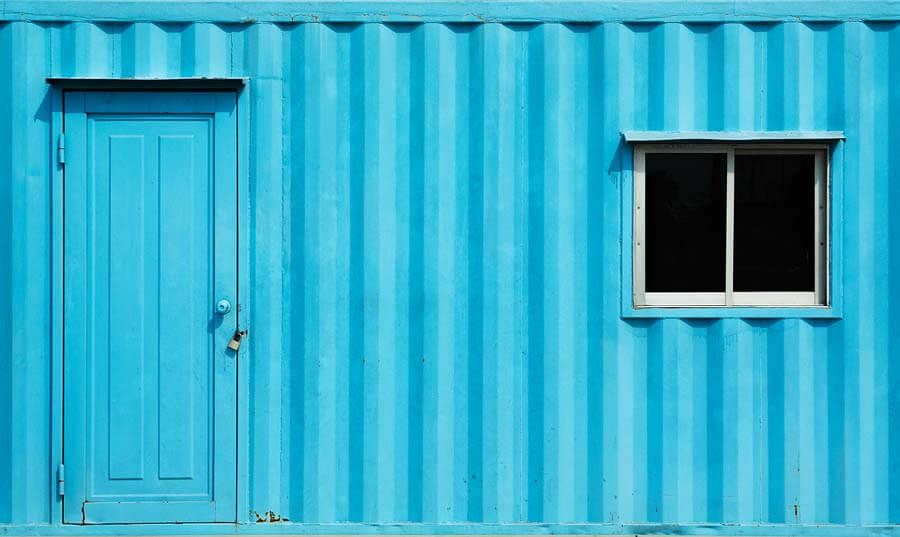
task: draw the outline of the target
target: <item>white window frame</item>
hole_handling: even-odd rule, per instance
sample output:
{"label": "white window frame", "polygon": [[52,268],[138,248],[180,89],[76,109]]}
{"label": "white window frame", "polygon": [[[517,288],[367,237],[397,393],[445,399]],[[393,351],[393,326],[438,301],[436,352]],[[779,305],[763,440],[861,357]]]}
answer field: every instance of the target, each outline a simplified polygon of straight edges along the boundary
{"label": "white window frame", "polygon": [[[830,207],[830,175],[827,146],[823,144],[765,143],[725,144],[670,143],[666,144],[639,144],[634,147],[633,260],[633,302],[635,308],[666,307],[829,307],[829,274],[830,238],[828,234]],[[646,190],[645,161],[647,153],[717,153],[726,155],[726,264],[725,292],[646,292],[645,269],[645,200]],[[814,227],[815,253],[814,265],[815,289],[811,292],[735,292],[733,279],[734,229],[734,183],[735,156],[744,154],[814,155],[814,169],[815,223]]]}

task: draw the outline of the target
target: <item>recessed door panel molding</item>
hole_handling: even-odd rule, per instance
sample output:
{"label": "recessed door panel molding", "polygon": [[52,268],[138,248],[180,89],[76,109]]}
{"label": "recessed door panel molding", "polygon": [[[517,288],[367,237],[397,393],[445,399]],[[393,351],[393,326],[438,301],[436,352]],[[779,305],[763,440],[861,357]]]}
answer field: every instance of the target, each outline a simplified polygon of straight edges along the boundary
{"label": "recessed door panel molding", "polygon": [[216,522],[235,521],[236,401],[236,357],[226,346],[237,328],[237,312],[220,313],[215,306],[219,300],[237,301],[235,93],[68,92],[65,99],[66,138],[70,149],[65,169],[64,356],[64,459],[68,478],[63,513],[65,523]]}

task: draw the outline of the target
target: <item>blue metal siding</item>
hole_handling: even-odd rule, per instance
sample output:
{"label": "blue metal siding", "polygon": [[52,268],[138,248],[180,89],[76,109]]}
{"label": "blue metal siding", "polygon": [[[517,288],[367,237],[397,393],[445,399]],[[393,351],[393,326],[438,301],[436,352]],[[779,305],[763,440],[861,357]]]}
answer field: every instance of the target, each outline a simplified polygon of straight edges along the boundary
{"label": "blue metal siding", "polygon": [[[51,134],[47,76],[137,77],[250,76],[250,388],[249,507],[238,519],[279,517],[294,522],[789,523],[900,524],[900,233],[895,216],[900,194],[900,26],[892,23],[389,24],[13,23],[0,24],[0,300],[4,331],[0,352],[0,523],[48,523],[51,509],[51,348]],[[623,219],[632,217],[621,188],[631,164],[623,161],[622,130],[844,131],[843,252],[843,320],[626,320],[621,317],[621,271]]]}
{"label": "blue metal siding", "polygon": [[0,424],[7,424],[0,436],[0,477],[6,477],[0,486],[0,514],[8,514],[9,521],[34,522],[49,520],[50,398],[50,243],[50,164],[49,103],[44,78],[48,65],[39,60],[49,56],[48,33],[38,25],[9,24],[0,27],[0,69],[4,82],[0,84],[0,187],[0,223],[0,260],[2,279],[2,317],[6,328],[0,353],[0,412]]}

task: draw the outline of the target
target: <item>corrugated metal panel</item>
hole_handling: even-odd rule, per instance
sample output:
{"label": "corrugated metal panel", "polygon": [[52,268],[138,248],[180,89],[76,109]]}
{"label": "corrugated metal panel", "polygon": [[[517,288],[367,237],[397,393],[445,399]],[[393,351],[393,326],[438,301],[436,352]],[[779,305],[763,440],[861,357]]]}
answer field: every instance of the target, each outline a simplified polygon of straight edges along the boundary
{"label": "corrugated metal panel", "polygon": [[5,335],[0,346],[0,475],[0,520],[37,522],[49,520],[50,396],[50,257],[50,166],[49,101],[45,100],[47,88],[43,80],[49,65],[28,58],[48,58],[50,52],[49,33],[40,26],[25,24],[0,25],[0,98],[0,199],[0,301]]}
{"label": "corrugated metal panel", "polygon": [[[28,523],[49,521],[49,465],[50,143],[46,76],[119,77],[250,76],[251,274],[252,279],[250,508],[300,522],[645,522],[900,523],[900,283],[900,237],[892,208],[899,203],[900,27],[893,24],[333,24],[6,24],[0,30],[0,144],[0,303],[4,329],[0,366],[0,522]],[[844,167],[844,320],[623,320],[620,315],[621,220],[622,130],[843,131],[846,136]]]}

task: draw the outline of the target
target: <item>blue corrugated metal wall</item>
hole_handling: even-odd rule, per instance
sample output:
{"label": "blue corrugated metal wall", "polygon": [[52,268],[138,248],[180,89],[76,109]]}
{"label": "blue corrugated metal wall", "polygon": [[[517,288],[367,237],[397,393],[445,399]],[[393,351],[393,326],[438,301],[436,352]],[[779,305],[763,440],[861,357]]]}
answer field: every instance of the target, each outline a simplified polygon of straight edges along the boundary
{"label": "blue corrugated metal wall", "polygon": [[[50,521],[50,320],[51,162],[47,76],[147,77],[249,76],[250,84],[251,284],[250,509],[298,522],[739,522],[868,524],[900,522],[900,215],[900,26],[888,23],[668,24],[272,24],[12,23],[0,25],[0,352],[0,524]],[[620,315],[623,200],[621,196],[621,130],[845,130],[844,164],[844,320],[623,320]]]}

